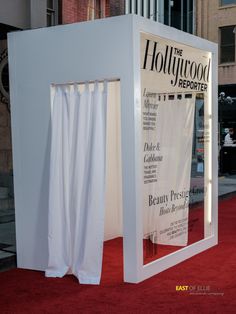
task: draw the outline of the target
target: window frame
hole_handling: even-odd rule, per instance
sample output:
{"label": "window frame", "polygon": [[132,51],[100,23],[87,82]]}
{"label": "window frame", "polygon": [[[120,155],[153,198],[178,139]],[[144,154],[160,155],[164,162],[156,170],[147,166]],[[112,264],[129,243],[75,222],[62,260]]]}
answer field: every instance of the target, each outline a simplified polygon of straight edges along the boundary
{"label": "window frame", "polygon": [[225,0],[219,0],[219,5],[220,7],[229,6],[234,6],[235,5],[236,6],[236,1],[234,0],[231,1],[235,1],[235,3],[223,4],[223,1]]}
{"label": "window frame", "polygon": [[164,2],[164,24],[170,26],[174,27],[185,32],[192,34],[194,34],[195,30],[194,20],[195,12],[195,0],[179,0],[180,6],[180,10],[179,12],[181,21],[180,22],[180,27],[176,27],[173,23],[173,15],[176,14],[174,10],[174,4],[175,3],[170,0],[167,1],[169,2]]}
{"label": "window frame", "polygon": [[[48,7],[48,2],[46,5],[46,21],[47,27],[54,26],[58,24],[58,0],[52,0],[52,7]],[[50,23],[48,23],[48,17],[50,17]]]}
{"label": "window frame", "polygon": [[[236,29],[236,25],[229,25],[225,26],[219,27],[219,40],[220,38],[219,45],[219,64],[222,65],[230,63],[235,63],[236,61],[236,32],[234,30]],[[222,44],[222,29],[228,28],[231,27],[232,27],[232,32],[234,35],[234,43],[230,44]],[[222,48],[226,48],[229,47],[234,47],[233,61],[223,61],[222,58]]]}
{"label": "window frame", "polygon": [[93,20],[103,18],[107,17],[106,16],[106,1],[104,0],[99,0],[99,9],[97,9],[97,0],[90,0],[89,2],[88,0],[87,11],[87,20]]}

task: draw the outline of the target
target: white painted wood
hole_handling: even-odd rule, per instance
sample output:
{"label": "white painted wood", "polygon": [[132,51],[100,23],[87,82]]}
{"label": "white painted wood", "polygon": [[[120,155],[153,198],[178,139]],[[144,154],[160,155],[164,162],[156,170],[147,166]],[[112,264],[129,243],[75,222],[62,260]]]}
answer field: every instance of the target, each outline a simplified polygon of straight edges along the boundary
{"label": "white painted wood", "polygon": [[136,217],[137,221],[137,233],[136,237],[141,240],[138,244],[138,264],[140,268],[137,273],[138,282],[142,281],[160,272],[217,244],[218,239],[217,230],[218,223],[217,220],[218,206],[217,173],[218,175],[217,155],[218,157],[217,148],[217,105],[217,80],[217,44],[205,40],[178,30],[153,21],[147,22],[146,19],[134,16],[134,52],[134,63],[135,65],[134,74],[136,98],[136,140],[136,156],[139,156],[141,141],[139,137],[141,133],[141,122],[139,121],[141,113],[140,94],[141,94],[140,59],[140,36],[140,32],[144,32],[170,39],[182,44],[207,51],[212,53],[212,77],[211,86],[212,90],[211,94],[212,98],[208,105],[212,113],[212,127],[211,131],[212,141],[211,145],[212,149],[212,162],[211,166],[212,186],[211,192],[208,196],[212,205],[208,210],[212,210],[212,226],[208,227],[207,238],[177,251],[144,266],[143,265],[143,255],[142,234],[143,230],[142,221],[142,177],[139,170],[142,166],[142,159],[136,160],[136,176],[137,180],[136,185],[137,191],[136,195],[137,213]]}
{"label": "white painted wood", "polygon": [[132,34],[132,16],[127,15],[110,19],[98,20],[89,22],[14,33],[9,34],[9,56],[11,89],[14,173],[16,212],[16,223],[18,267],[41,270],[45,270],[47,263],[47,232],[48,184],[50,145],[50,84],[55,83],[76,82],[108,78],[121,78],[121,94],[122,146],[122,152],[123,178],[126,178],[122,185],[124,220],[124,248],[126,252],[124,257],[125,267],[133,277],[137,276],[135,264],[136,256],[135,236],[128,235],[135,220],[135,169],[134,162],[135,158],[134,121],[134,99]]}
{"label": "white painted wood", "polygon": [[[127,15],[108,19],[13,33],[8,36],[12,115],[13,152],[16,218],[16,228],[18,267],[39,270],[46,269],[48,255],[47,240],[48,177],[49,171],[50,143],[50,84],[55,83],[75,82],[108,78],[120,78],[121,90],[121,134],[122,168],[123,217],[124,253],[124,279],[128,282],[139,282],[172,266],[212,246],[217,244],[217,45],[213,43],[164,25],[138,16]],[[140,32],[145,32],[163,37],[187,45],[211,52],[213,61],[212,70],[212,169],[212,229],[213,233],[207,238],[143,267],[142,184],[142,161],[140,156],[141,146],[141,110],[140,87]]]}

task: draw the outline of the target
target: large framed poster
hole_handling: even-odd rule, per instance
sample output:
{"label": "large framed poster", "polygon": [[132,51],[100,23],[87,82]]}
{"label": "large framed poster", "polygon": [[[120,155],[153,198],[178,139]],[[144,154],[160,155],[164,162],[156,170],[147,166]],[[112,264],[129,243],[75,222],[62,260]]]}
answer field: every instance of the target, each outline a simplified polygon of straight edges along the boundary
{"label": "large framed poster", "polygon": [[146,33],[140,33],[141,47],[141,118],[142,142],[141,146],[142,152],[142,185],[143,244],[143,261],[145,265],[204,239],[212,234],[211,221],[211,205],[209,201],[211,197],[211,116],[209,103],[211,95],[211,78],[212,58],[211,53],[164,38]]}

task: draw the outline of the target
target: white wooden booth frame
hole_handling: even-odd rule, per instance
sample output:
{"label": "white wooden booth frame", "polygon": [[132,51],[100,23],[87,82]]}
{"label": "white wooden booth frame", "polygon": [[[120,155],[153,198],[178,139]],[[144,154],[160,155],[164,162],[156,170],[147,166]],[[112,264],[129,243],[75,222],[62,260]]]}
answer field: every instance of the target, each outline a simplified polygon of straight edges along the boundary
{"label": "white wooden booth frame", "polygon": [[[8,36],[12,115],[13,154],[16,218],[17,264],[21,268],[40,270],[46,270],[48,254],[47,238],[48,218],[48,187],[50,144],[49,128],[50,124],[50,83],[58,83],[75,82],[115,78],[120,79],[121,85],[121,135],[122,169],[123,219],[124,275],[124,281],[136,283],[146,279],[217,244],[218,225],[217,216],[217,62],[217,45],[210,42],[144,18],[132,15],[128,15],[101,20],[13,33]],[[212,53],[211,90],[211,100],[209,110],[212,116],[211,133],[211,165],[209,173],[210,191],[209,203],[212,219],[210,232],[206,231],[204,239],[144,266],[143,263],[143,243],[142,206],[142,162],[140,154],[141,148],[141,102],[140,53],[140,32],[154,34],[193,47]]]}

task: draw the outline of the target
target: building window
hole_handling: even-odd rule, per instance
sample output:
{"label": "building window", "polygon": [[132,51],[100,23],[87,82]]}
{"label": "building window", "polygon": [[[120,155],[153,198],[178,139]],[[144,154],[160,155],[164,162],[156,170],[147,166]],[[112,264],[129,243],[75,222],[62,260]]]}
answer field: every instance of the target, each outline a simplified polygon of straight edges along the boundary
{"label": "building window", "polygon": [[194,32],[194,0],[125,0],[125,13],[128,14],[132,13],[140,15],[165,24],[190,33]]}
{"label": "building window", "polygon": [[221,63],[234,62],[235,60],[235,26],[228,26],[220,28],[220,61]]}
{"label": "building window", "polygon": [[220,0],[220,5],[222,6],[236,4],[236,0]]}
{"label": "building window", "polygon": [[171,26],[189,33],[193,33],[193,20],[194,16],[193,11],[194,7],[193,4],[193,0],[166,0],[168,1],[164,1],[164,24]]}
{"label": "building window", "polygon": [[105,16],[105,0],[89,0],[88,3],[88,14],[87,18],[88,20],[92,20],[102,18],[106,17]]}
{"label": "building window", "polygon": [[171,10],[170,14],[170,18],[171,20],[170,25],[178,29],[179,29],[183,28],[181,26],[183,18],[182,15],[182,10],[181,3],[183,1],[174,1],[170,2],[171,7],[170,8]]}
{"label": "building window", "polygon": [[47,0],[47,26],[52,26],[56,25],[56,11],[55,0]]}

